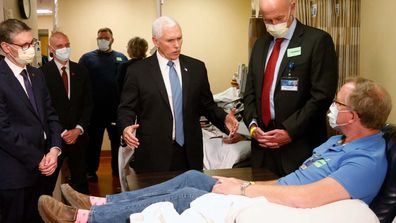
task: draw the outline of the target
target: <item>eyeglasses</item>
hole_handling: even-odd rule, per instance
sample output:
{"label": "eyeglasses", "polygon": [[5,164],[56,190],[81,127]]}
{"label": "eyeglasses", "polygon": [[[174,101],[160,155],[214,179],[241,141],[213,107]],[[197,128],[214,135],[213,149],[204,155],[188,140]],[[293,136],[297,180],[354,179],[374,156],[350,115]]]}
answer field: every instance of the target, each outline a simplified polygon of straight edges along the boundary
{"label": "eyeglasses", "polygon": [[350,107],[344,103],[340,102],[336,100],[333,100],[333,103],[343,106],[348,107]]}
{"label": "eyeglasses", "polygon": [[22,45],[14,43],[8,43],[14,45],[21,47],[22,50],[24,51],[28,50],[31,46],[35,47],[40,43],[36,40],[38,39],[33,39],[31,43],[27,43]]}

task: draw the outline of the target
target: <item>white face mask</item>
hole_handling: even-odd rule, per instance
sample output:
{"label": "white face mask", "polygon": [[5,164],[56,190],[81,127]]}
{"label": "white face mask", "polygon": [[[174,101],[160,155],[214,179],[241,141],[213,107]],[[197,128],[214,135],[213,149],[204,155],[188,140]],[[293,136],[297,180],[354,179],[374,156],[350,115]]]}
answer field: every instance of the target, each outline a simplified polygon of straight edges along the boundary
{"label": "white face mask", "polygon": [[349,123],[349,122],[341,124],[337,124],[337,120],[339,112],[350,112],[348,111],[339,111],[338,108],[335,103],[332,103],[329,109],[329,113],[327,114],[330,127],[334,129],[338,127],[348,125]]}
{"label": "white face mask", "polygon": [[63,47],[65,48],[57,49],[55,51],[55,57],[60,60],[65,62],[69,60],[70,55],[71,51],[70,47]]}
{"label": "white face mask", "polygon": [[110,41],[105,39],[98,39],[97,42],[99,49],[99,50],[104,51],[106,51],[110,49]]}
{"label": "white face mask", "polygon": [[35,55],[35,48],[32,46],[31,45],[28,49],[24,50],[23,51],[20,47],[18,50],[18,55],[19,56],[15,57],[16,62],[17,62],[22,65],[25,65],[30,63],[33,62]]}
{"label": "white face mask", "polygon": [[267,32],[275,38],[283,38],[286,34],[289,28],[288,26],[287,28],[287,23],[288,23],[291,13],[291,8],[289,8],[288,16],[287,17],[287,21],[282,23],[276,24],[275,25],[266,23],[265,24]]}
{"label": "white face mask", "polygon": [[287,22],[283,22],[285,23],[281,23],[273,25],[274,24],[269,24],[265,23],[266,28],[268,33],[274,37],[277,38],[283,38],[286,34],[289,28],[287,26]]}

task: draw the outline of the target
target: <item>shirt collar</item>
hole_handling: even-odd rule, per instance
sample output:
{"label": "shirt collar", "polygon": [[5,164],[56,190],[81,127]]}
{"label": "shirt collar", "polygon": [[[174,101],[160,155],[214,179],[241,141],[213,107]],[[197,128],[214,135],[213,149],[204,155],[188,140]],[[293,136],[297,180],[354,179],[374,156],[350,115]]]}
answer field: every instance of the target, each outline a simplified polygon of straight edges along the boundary
{"label": "shirt collar", "polygon": [[[160,54],[158,50],[157,50],[156,54],[158,59],[158,61],[161,67],[166,67],[169,60],[164,57]],[[171,60],[174,62],[174,66],[177,66],[175,67],[179,66],[179,58],[175,59],[177,60]]]}
{"label": "shirt collar", "polygon": [[62,71],[61,70],[62,67],[66,67],[66,70],[70,69],[69,68],[69,61],[67,61],[65,65],[61,64],[61,63],[54,59],[53,59],[55,63],[58,68],[58,70]]}
{"label": "shirt collar", "polygon": [[[361,145],[364,145],[371,144],[371,142],[377,142],[377,138],[382,138],[384,133],[380,132],[378,133],[360,138],[352,141],[348,143],[344,144],[343,149],[345,152],[356,150],[354,149],[360,148]],[[379,148],[372,148],[373,150],[377,150]],[[370,149],[372,147],[366,147]]]}
{"label": "shirt collar", "polygon": [[12,61],[7,58],[9,57],[5,57],[4,59],[7,64],[14,74],[15,76],[20,74],[23,71],[21,70],[27,69],[26,65],[22,68],[13,63]]}
{"label": "shirt collar", "polygon": [[285,39],[290,40],[291,40],[292,37],[296,28],[297,21],[296,18],[293,17],[293,21],[290,26],[285,36],[284,37]]}

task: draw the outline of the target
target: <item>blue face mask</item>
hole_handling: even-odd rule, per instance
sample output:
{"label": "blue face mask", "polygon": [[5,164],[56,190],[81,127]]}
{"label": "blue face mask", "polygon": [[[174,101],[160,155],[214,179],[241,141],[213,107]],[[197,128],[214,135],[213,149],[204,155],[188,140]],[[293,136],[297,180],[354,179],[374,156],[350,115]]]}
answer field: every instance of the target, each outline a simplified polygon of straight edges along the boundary
{"label": "blue face mask", "polygon": [[110,41],[105,39],[98,39],[97,42],[99,49],[100,50],[105,52],[106,51],[110,49]]}
{"label": "blue face mask", "polygon": [[60,60],[65,62],[68,61],[70,56],[71,50],[69,47],[65,47],[60,49],[55,50],[55,56]]}

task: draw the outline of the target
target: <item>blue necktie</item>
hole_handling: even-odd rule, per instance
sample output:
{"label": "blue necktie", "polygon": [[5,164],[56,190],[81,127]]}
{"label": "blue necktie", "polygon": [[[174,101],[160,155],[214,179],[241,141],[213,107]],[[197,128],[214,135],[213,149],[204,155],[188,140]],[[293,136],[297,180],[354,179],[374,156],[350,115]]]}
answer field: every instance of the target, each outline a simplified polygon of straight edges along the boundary
{"label": "blue necktie", "polygon": [[20,74],[23,76],[24,83],[28,96],[29,100],[37,114],[38,114],[36,102],[35,97],[33,93],[33,89],[31,84],[27,76],[27,73],[25,69],[24,68]]}
{"label": "blue necktie", "polygon": [[183,121],[183,111],[182,107],[183,105],[182,94],[182,90],[178,75],[174,67],[174,63],[172,61],[168,61],[167,65],[169,66],[169,77],[171,86],[173,105],[174,114],[175,122],[175,130],[176,142],[181,146],[185,145],[184,144],[184,140]]}

